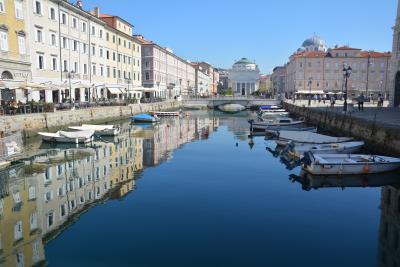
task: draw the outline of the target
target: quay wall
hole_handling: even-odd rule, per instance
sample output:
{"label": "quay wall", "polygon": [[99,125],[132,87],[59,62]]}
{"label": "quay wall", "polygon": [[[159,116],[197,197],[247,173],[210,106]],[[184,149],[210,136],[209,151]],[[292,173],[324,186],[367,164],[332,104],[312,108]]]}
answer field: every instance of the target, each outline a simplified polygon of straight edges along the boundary
{"label": "quay wall", "polygon": [[27,138],[36,136],[38,131],[45,130],[49,130],[53,131],[61,129],[71,125],[79,125],[83,123],[96,123],[116,121],[126,119],[133,115],[144,112],[155,111],[170,110],[175,109],[180,107],[181,103],[177,101],[165,101],[165,102],[142,104],[135,104],[127,106],[96,107],[84,109],[79,109],[63,111],[58,111],[47,113],[40,113],[9,116],[0,116],[0,131],[7,135],[16,132],[22,131],[23,137]]}
{"label": "quay wall", "polygon": [[365,141],[366,145],[366,148],[375,153],[381,153],[396,156],[400,156],[400,126],[390,125],[383,123],[378,120],[369,120],[355,117],[350,114],[352,113],[345,114],[334,112],[328,109],[316,109],[298,106],[287,103],[284,103],[284,107],[293,115],[304,118],[307,122],[317,125],[319,129],[325,130],[339,136],[350,136],[356,138],[354,139]]}

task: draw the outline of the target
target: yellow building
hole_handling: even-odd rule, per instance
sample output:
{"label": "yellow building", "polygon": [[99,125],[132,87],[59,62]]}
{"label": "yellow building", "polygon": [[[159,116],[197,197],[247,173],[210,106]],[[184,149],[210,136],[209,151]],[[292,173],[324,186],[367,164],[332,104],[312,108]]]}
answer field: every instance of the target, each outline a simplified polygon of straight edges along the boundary
{"label": "yellow building", "polygon": [[[1,78],[0,85],[0,89],[8,88],[12,88],[16,86],[15,82],[25,82],[30,80],[30,64],[28,52],[27,32],[25,32],[25,18],[27,1],[17,0],[0,0],[0,72]],[[1,99],[7,99],[5,91],[2,91],[2,95]]]}
{"label": "yellow building", "polygon": [[23,167],[18,169],[13,169],[3,170],[0,175],[2,180],[1,188],[0,197],[0,266],[28,266],[39,265],[44,262],[44,250],[41,236],[40,221],[40,216],[37,205],[37,189],[36,178],[31,176]]}

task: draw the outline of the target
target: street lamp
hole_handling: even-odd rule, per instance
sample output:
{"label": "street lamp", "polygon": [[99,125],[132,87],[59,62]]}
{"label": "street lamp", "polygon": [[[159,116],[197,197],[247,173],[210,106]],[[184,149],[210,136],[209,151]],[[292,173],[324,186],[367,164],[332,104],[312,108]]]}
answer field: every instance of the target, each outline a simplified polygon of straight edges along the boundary
{"label": "street lamp", "polygon": [[309,91],[309,93],[308,106],[311,106],[311,88],[313,80],[311,76],[308,81]]}
{"label": "street lamp", "polygon": [[348,87],[348,79],[349,79],[351,75],[352,69],[350,66],[346,66],[344,63],[343,68],[343,73],[345,80],[345,88],[344,101],[343,112],[346,113],[347,111],[347,105]]}
{"label": "street lamp", "polygon": [[126,95],[127,103],[129,104],[131,99],[130,86],[131,80],[129,77],[127,80],[126,78],[127,84],[127,91]]}
{"label": "street lamp", "polygon": [[72,98],[71,100],[72,94],[72,87],[71,80],[74,79],[75,73],[76,72],[72,71],[65,70],[64,73],[65,77],[69,80],[69,89],[70,105],[72,102]]}
{"label": "street lamp", "polygon": [[182,78],[179,79],[180,85],[180,89],[179,96],[183,95],[182,94]]}

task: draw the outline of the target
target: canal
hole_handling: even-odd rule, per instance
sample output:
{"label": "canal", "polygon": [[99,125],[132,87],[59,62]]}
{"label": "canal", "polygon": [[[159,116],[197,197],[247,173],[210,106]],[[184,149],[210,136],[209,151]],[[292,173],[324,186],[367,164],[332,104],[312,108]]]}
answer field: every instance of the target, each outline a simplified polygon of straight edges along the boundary
{"label": "canal", "polygon": [[274,156],[275,142],[259,137],[249,140],[248,113],[230,116],[214,112],[197,111],[182,119],[168,119],[156,126],[122,124],[123,132],[119,137],[95,141],[91,146],[83,148],[52,146],[34,142],[27,145],[25,158],[20,164],[0,172],[0,265],[9,266],[133,266],[142,267],[169,266],[174,267],[199,266],[375,266],[400,266],[400,187],[396,185],[397,175],[324,179],[302,175],[300,167],[286,166],[284,160]]}

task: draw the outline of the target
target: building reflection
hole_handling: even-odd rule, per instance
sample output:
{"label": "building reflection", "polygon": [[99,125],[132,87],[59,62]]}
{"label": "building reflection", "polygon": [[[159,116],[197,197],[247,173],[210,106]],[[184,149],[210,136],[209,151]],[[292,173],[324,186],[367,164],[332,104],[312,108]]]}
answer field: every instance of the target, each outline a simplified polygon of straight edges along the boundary
{"label": "building reflection", "polygon": [[380,225],[379,242],[378,265],[380,267],[393,267],[400,266],[400,186],[387,186],[382,188],[381,203],[381,218]]}
{"label": "building reflection", "polygon": [[36,154],[32,153],[19,164],[0,172],[0,266],[43,266],[47,265],[44,252],[44,244],[55,238],[76,221],[80,215],[96,205],[112,200],[122,199],[134,190],[136,185],[135,181],[145,167],[158,165],[172,157],[172,152],[187,143],[197,140],[206,139],[218,126],[218,120],[211,118],[183,118],[168,120],[151,129],[144,130],[126,126],[122,135],[106,142],[95,142],[92,147],[82,148],[54,148],[39,150]]}

